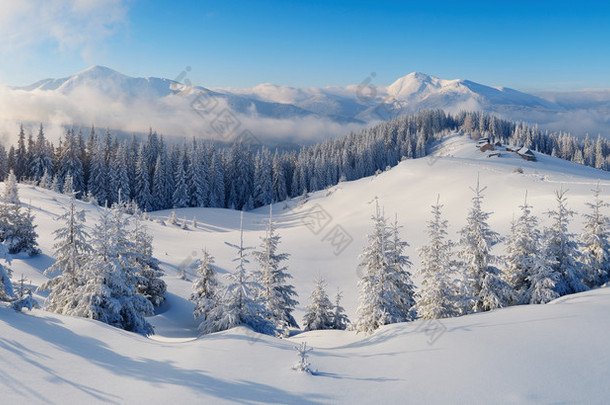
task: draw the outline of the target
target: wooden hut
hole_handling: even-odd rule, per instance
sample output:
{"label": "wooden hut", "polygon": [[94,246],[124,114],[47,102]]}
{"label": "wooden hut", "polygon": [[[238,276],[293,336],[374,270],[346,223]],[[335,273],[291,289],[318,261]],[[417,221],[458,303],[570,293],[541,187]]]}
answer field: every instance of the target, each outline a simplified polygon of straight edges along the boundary
{"label": "wooden hut", "polygon": [[534,154],[529,148],[523,147],[516,151],[516,152],[520,157],[528,161],[535,161],[537,160]]}

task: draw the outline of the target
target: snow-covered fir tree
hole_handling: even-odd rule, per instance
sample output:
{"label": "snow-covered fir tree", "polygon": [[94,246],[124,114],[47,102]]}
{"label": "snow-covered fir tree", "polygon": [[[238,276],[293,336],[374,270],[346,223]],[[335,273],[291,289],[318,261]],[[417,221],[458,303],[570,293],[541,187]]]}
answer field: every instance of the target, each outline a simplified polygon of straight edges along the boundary
{"label": "snow-covered fir tree", "polygon": [[177,224],[177,218],[176,214],[175,209],[173,209],[168,217],[168,224],[175,225]]}
{"label": "snow-covered fir tree", "polygon": [[377,204],[375,214],[372,218],[373,222],[373,230],[368,236],[368,244],[364,249],[360,257],[360,268],[363,274],[358,284],[359,288],[359,304],[357,312],[358,318],[355,326],[357,331],[362,332],[371,332],[388,323],[386,318],[385,303],[383,300],[385,297],[381,290],[381,285],[380,281],[383,273],[385,273],[388,267],[387,250],[387,241],[390,236],[388,230],[387,221],[385,217],[381,215],[380,209]]}
{"label": "snow-covered fir tree", "polygon": [[138,154],[138,159],[136,165],[136,175],[135,182],[136,180],[135,199],[138,205],[142,210],[151,211],[153,206],[153,198],[150,190],[149,171],[147,163],[145,148],[142,146]]}
{"label": "snow-covered fir tree", "polygon": [[61,187],[61,191],[63,194],[70,195],[74,194],[75,192],[72,176],[68,173],[65,177],[63,184]]}
{"label": "snow-covered fir tree", "polygon": [[308,361],[309,352],[313,351],[313,348],[307,346],[307,342],[300,342],[299,346],[295,346],[296,351],[299,358],[298,362],[292,367],[295,371],[309,374],[313,374],[317,372],[312,369],[311,365]]}
{"label": "snow-covered fir tree", "polygon": [[286,336],[290,327],[299,327],[292,314],[298,302],[294,299],[297,295],[294,287],[287,282],[292,277],[284,263],[288,258],[289,254],[277,252],[280,241],[280,236],[277,232],[272,217],[272,207],[270,206],[269,222],[264,235],[261,239],[260,248],[252,253],[259,269],[255,273],[255,277],[261,288],[258,299],[263,302],[271,320],[279,334]]}
{"label": "snow-covered fir tree", "polygon": [[116,150],[115,155],[112,159],[112,163],[110,167],[110,182],[111,186],[108,194],[110,203],[119,203],[124,199],[128,199],[131,194],[130,182],[127,167],[125,146],[123,145]]}
{"label": "snow-covered fir tree", "polygon": [[326,289],[326,282],[319,276],[315,281],[315,286],[310,296],[310,303],[306,308],[306,312],[303,321],[303,326],[305,331],[314,330],[334,329],[335,327],[333,305],[328,296]]}
{"label": "snow-covered fir tree", "polygon": [[[536,217],[531,212],[533,207],[527,203],[527,192],[523,205],[519,206],[521,214],[513,223],[511,229],[511,234],[509,238],[504,259],[506,265],[506,269],[504,275],[506,281],[513,289],[514,304],[528,304],[531,300],[529,293],[531,292],[530,277],[535,267],[541,265],[539,264],[541,248],[540,243],[540,232],[537,227],[538,222]],[[540,277],[539,273],[536,277]]]}
{"label": "snow-covered fir tree", "polygon": [[[39,130],[33,149],[31,159],[28,170],[30,178],[35,181],[40,181],[46,171],[47,174],[46,178],[50,178],[54,172],[54,164],[51,150],[44,135],[44,130],[41,123]],[[50,180],[48,180],[49,184]]]}
{"label": "snow-covered fir tree", "polygon": [[570,219],[575,212],[567,208],[567,190],[559,189],[556,194],[557,209],[548,211],[548,215],[552,221],[551,226],[545,229],[544,234],[544,245],[548,247],[548,258],[553,262],[552,269],[557,274],[558,278],[555,288],[556,292],[561,296],[586,290],[586,285],[582,282],[583,277],[580,264],[578,260],[579,256],[578,247],[573,234],[569,233],[568,227]]}
{"label": "snow-covered fir tree", "polygon": [[600,198],[601,190],[598,183],[596,188],[593,190],[593,202],[588,202],[587,205],[590,209],[589,213],[584,214],[585,220],[584,230],[580,237],[580,260],[583,266],[583,274],[585,282],[589,287],[594,287],[602,285],[610,280],[610,219],[603,213],[603,209],[610,205]]}
{"label": "snow-covered fir tree", "polygon": [[160,149],[159,152],[154,170],[153,181],[153,193],[155,209],[169,208],[172,207],[174,187],[174,179],[172,165],[167,153],[164,149]]}
{"label": "snow-covered fir tree", "polygon": [[273,202],[273,180],[271,156],[268,150],[264,150],[262,154],[260,153],[257,155],[255,163],[255,177],[254,196],[254,206],[261,206],[269,204]]}
{"label": "snow-covered fir tree", "polygon": [[[129,238],[133,243],[133,250],[131,254],[134,261],[135,270],[137,277],[137,285],[136,292],[143,295],[146,298],[155,306],[160,306],[165,299],[165,295],[167,288],[167,284],[161,278],[164,274],[160,267],[159,262],[153,255],[152,241],[152,237],[148,232],[144,220],[144,213],[136,207],[133,216],[133,227],[129,234]],[[117,208],[121,209],[120,204]]]}
{"label": "snow-covered fir tree", "polygon": [[176,164],[174,179],[174,185],[175,183],[172,200],[174,207],[179,208],[183,208],[188,206],[188,201],[189,199],[187,186],[186,181],[185,166],[185,161],[183,153],[179,153],[179,158]]}
{"label": "snow-covered fir tree", "polygon": [[15,301],[11,304],[12,308],[19,312],[26,308],[31,311],[34,308],[38,308],[39,306],[37,301],[33,298],[33,294],[31,284],[28,286],[25,284],[26,280],[23,275],[22,275],[17,285]]}
{"label": "snow-covered fir tree", "polygon": [[9,253],[15,253],[24,252],[31,256],[37,255],[41,253],[37,240],[39,235],[34,229],[38,226],[34,224],[34,216],[31,211],[31,205],[28,205],[24,212],[20,204],[15,210],[17,219],[14,223],[14,231],[11,237],[7,238],[6,242],[9,247]]}
{"label": "snow-covered fir tree", "polygon": [[76,210],[74,194],[68,206],[64,213],[58,219],[63,225],[53,232],[55,236],[55,263],[45,270],[44,274],[53,277],[41,285],[38,290],[49,292],[46,302],[46,309],[50,311],[65,314],[75,306],[75,289],[84,282],[83,278],[82,269],[92,251],[89,241],[89,236],[84,226],[85,218],[85,210]]}
{"label": "snow-covered fir tree", "polygon": [[55,174],[53,178],[51,183],[50,190],[60,193],[61,191],[61,186],[59,182],[59,178],[57,174]]}
{"label": "snow-covered fir tree", "polygon": [[211,310],[208,318],[201,324],[200,329],[204,334],[229,329],[240,325],[250,327],[256,332],[266,334],[274,334],[276,331],[263,304],[257,298],[257,293],[262,287],[253,280],[246,268],[248,261],[248,251],[252,248],[244,246],[243,235],[243,210],[240,221],[240,244],[225,243],[236,250],[236,270],[227,276],[228,282],[221,299],[220,304]]}
{"label": "snow-covered fir tree", "polygon": [[419,317],[423,319],[433,319],[454,317],[460,315],[460,308],[466,305],[460,301],[464,298],[459,293],[460,289],[456,275],[456,265],[453,255],[454,243],[447,238],[448,221],[442,217],[442,210],[443,206],[440,202],[440,196],[438,196],[436,204],[432,206],[432,218],[427,225],[428,243],[419,249],[419,253],[421,260],[421,265],[418,271],[418,275],[422,280],[420,289],[417,295],[416,309]]}
{"label": "snow-covered fir tree", "polygon": [[471,295],[472,301],[466,312],[476,312],[487,311],[502,307],[508,304],[511,296],[510,286],[501,278],[501,271],[494,265],[499,262],[498,258],[491,253],[492,246],[500,240],[499,235],[491,230],[487,223],[490,213],[483,211],[482,207],[483,197],[483,192],[486,188],[481,188],[478,178],[476,188],[472,190],[475,194],[472,200],[472,205],[467,218],[467,224],[461,231],[460,247],[459,256],[464,276],[469,288],[467,292],[462,292]]}
{"label": "snow-covered fir tree", "polygon": [[89,174],[88,190],[96,199],[101,205],[109,205],[110,201],[109,189],[110,189],[109,179],[111,179],[108,167],[106,163],[103,145],[96,143],[91,146],[95,149],[92,151]]}
{"label": "snow-covered fir tree", "polygon": [[19,198],[18,191],[17,179],[13,171],[11,170],[6,180],[4,185],[4,189],[2,198],[2,202],[6,204],[19,204],[20,202]]}
{"label": "snow-covered fir tree", "polygon": [[[0,263],[0,301],[8,302],[14,300],[14,293],[12,284],[10,279],[12,274],[12,270],[7,266]],[[6,262],[9,266],[11,261],[8,250],[3,243],[0,243],[0,260]]]}
{"label": "snow-covered fir tree", "polygon": [[413,308],[414,304],[414,290],[407,267],[411,264],[402,253],[407,243],[400,240],[398,227],[396,222],[392,228],[387,225],[387,220],[376,205],[376,213],[372,216],[373,224],[373,230],[368,236],[368,244],[360,256],[360,267],[364,273],[358,284],[360,289],[359,296],[358,319],[356,323],[356,330],[369,333],[386,324],[409,321],[414,319],[415,315]]}
{"label": "snow-covered fir tree", "polygon": [[203,207],[209,204],[210,185],[209,184],[209,169],[207,161],[205,148],[203,148],[198,145],[194,145],[191,151],[186,173],[189,198],[189,207]]}
{"label": "snow-covered fir tree", "polygon": [[333,324],[333,329],[340,330],[345,330],[350,323],[349,319],[345,312],[344,308],[341,306],[341,302],[343,295],[338,287],[335,297],[332,322]]}
{"label": "snow-covered fir tree", "polygon": [[82,284],[77,287],[74,293],[75,306],[65,313],[71,315],[94,319],[125,330],[146,335],[154,334],[152,326],[146,321],[145,316],[153,314],[153,306],[143,295],[136,293],[137,276],[131,255],[134,249],[128,238],[128,221],[119,207],[115,207],[111,210],[103,210],[99,222],[94,229],[91,242],[93,253],[88,255],[86,263],[82,267]]}
{"label": "snow-covered fir tree", "polygon": [[21,124],[19,133],[18,138],[17,148],[14,155],[14,167],[12,168],[18,180],[24,180],[27,174],[27,151],[26,147],[25,134],[23,124]]}
{"label": "snow-covered fir tree", "polygon": [[0,204],[0,241],[4,242],[9,253],[13,254],[21,252],[25,252],[30,255],[36,255],[40,253],[37,240],[38,235],[35,231],[36,226],[32,223],[34,219],[29,206],[25,212],[23,211],[19,197],[16,177],[11,170],[5,183],[4,190]]}
{"label": "snow-covered fir tree", "polygon": [[524,295],[527,299],[526,304],[544,304],[560,296],[556,290],[556,286],[559,280],[559,275],[554,268],[556,263],[550,253],[551,247],[545,244],[541,244],[538,253],[533,258],[531,262],[531,267],[527,275],[526,284],[528,288]]}
{"label": "snow-covered fir tree", "polygon": [[219,293],[219,284],[217,278],[217,273],[214,264],[214,257],[205,248],[199,265],[195,271],[199,277],[193,282],[192,291],[190,299],[195,305],[193,316],[198,325],[203,325],[204,322],[209,319],[209,314],[213,309],[218,307],[220,298]]}
{"label": "snow-covered fir tree", "polygon": [[215,153],[213,147],[211,150],[213,154],[210,164],[210,175],[211,179],[210,184],[210,196],[209,207],[225,207],[225,172],[221,157]]}
{"label": "snow-covered fir tree", "polygon": [[402,240],[400,236],[400,229],[397,214],[393,223],[389,228],[389,237],[387,249],[388,261],[388,268],[381,281],[383,285],[382,290],[387,296],[386,300],[394,305],[388,305],[386,311],[390,317],[390,323],[410,321],[414,320],[416,316],[415,305],[415,287],[411,279],[411,274],[409,270],[412,264],[409,259],[404,253],[405,248],[408,247],[408,243]]}
{"label": "snow-covered fir tree", "polygon": [[83,163],[81,159],[81,146],[78,141],[78,137],[75,135],[73,130],[69,129],[66,134],[65,138],[61,145],[61,153],[58,170],[59,174],[58,182],[61,184],[65,183],[68,176],[69,176],[71,180],[72,189],[64,192],[69,195],[72,191],[78,191],[82,193],[85,189]]}

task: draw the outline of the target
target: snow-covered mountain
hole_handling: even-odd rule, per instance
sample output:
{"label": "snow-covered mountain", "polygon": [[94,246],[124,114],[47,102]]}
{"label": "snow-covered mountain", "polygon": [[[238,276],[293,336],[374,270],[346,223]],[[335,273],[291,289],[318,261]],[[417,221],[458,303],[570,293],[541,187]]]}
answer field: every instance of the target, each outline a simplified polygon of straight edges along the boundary
{"label": "snow-covered mountain", "polygon": [[303,89],[265,84],[246,89],[217,89],[219,90],[271,102],[289,103],[322,114],[332,112],[333,114],[353,117],[367,121],[381,119],[374,113],[380,104],[387,104],[397,113],[406,113],[426,109],[441,109],[451,112],[467,111],[508,112],[535,110],[559,112],[562,107],[539,97],[508,88],[487,86],[467,80],[446,80],[418,72],[414,72],[398,79],[388,86],[376,86],[373,91],[367,85],[354,85],[345,87],[307,88]]}
{"label": "snow-covered mountain", "polygon": [[424,74],[415,72],[402,77],[387,87],[386,93],[389,97],[407,104],[409,109],[438,108],[449,110],[473,110],[500,111],[505,108],[520,109],[537,109],[535,108],[558,110],[558,106],[550,102],[529,94],[502,87],[492,87],[466,80],[459,79],[453,80],[445,80]]}
{"label": "snow-covered mountain", "polygon": [[[144,132],[151,126],[164,134],[218,138],[218,133],[212,130],[212,122],[226,109],[232,113],[243,129],[249,130],[263,140],[275,139],[304,142],[338,136],[376,121],[390,119],[394,116],[424,109],[442,109],[452,113],[467,110],[492,112],[506,118],[540,124],[555,130],[572,130],[578,135],[585,131],[604,132],[610,119],[607,97],[600,101],[598,92],[590,96],[573,92],[574,100],[566,93],[557,94],[543,93],[538,96],[503,87],[492,87],[467,80],[445,80],[421,73],[411,73],[388,85],[356,84],[343,87],[333,86],[318,88],[295,88],[267,83],[244,89],[192,87],[173,80],[161,78],[133,78],[105,67],[95,66],[72,76],[59,79],[46,79],[27,86],[0,89],[0,119],[72,125],[91,125],[132,132]],[[204,104],[196,100],[201,93],[205,94]]]}
{"label": "snow-covered mountain", "polygon": [[56,92],[68,96],[73,93],[86,90],[94,90],[110,98],[135,102],[146,100],[152,97],[160,99],[175,96],[185,97],[192,101],[192,95],[199,92],[204,92],[212,96],[226,101],[233,111],[237,113],[250,113],[254,111],[260,116],[280,119],[307,116],[313,113],[285,103],[269,102],[235,96],[229,93],[215,92],[200,86],[190,87],[170,79],[150,77],[144,78],[136,78],[125,75],[103,66],[94,66],[81,72],[69,77],[58,79],[46,79],[18,89],[28,91]]}
{"label": "snow-covered mountain", "polygon": [[[234,270],[234,249],[224,243],[238,242],[240,213],[232,210],[205,208],[176,209],[179,222],[188,221],[188,230],[165,222],[171,211],[155,211],[147,225],[153,237],[154,254],[161,261],[168,287],[167,302],[150,320],[157,334],[147,339],[94,321],[56,315],[40,310],[19,314],[0,304],[0,357],[7,363],[5,377],[0,379],[3,401],[10,403],[173,402],[256,403],[425,403],[605,403],[610,393],[605,377],[610,359],[607,342],[610,331],[610,289],[604,288],[564,297],[546,305],[519,306],[434,322],[420,321],[385,326],[370,336],[349,331],[312,331],[281,339],[260,335],[242,327],[199,338],[192,316],[193,304],[188,301],[196,263],[204,247],[214,255],[221,276]],[[281,238],[280,251],[291,254],[287,265],[300,300],[295,315],[300,324],[317,275],[327,279],[329,293],[340,287],[344,294],[343,305],[352,320],[356,319],[359,276],[358,255],[366,243],[376,199],[391,217],[397,212],[402,236],[410,245],[406,250],[415,271],[420,265],[417,251],[426,241],[425,226],[438,193],[449,223],[449,237],[455,241],[471,204],[471,188],[479,177],[485,189],[484,210],[493,212],[488,222],[493,230],[507,236],[513,217],[528,190],[528,202],[543,226],[550,222],[544,213],[555,205],[553,192],[561,187],[568,190],[569,208],[585,214],[592,190],[598,182],[606,200],[610,189],[610,173],[537,153],[537,162],[525,161],[515,154],[503,151],[495,158],[481,152],[467,136],[451,135],[426,158],[405,160],[389,171],[274,205],[273,214]],[[28,185],[19,186],[21,200],[30,204],[35,217],[42,255],[35,257],[15,256],[12,263],[15,280],[22,274],[38,286],[47,278],[41,272],[53,263],[53,231],[69,197]],[[257,246],[268,219],[268,206],[244,214],[245,246]],[[315,348],[309,360],[318,375],[298,374],[290,369],[297,359],[293,346],[304,341]],[[340,253],[325,234],[338,225],[353,239]],[[329,220],[322,232],[313,232],[306,220],[314,208],[323,209]],[[88,229],[98,223],[101,207],[78,201],[78,209],[85,209]],[[571,233],[583,230],[580,214],[570,224]],[[504,254],[505,242],[493,246],[493,254]],[[187,280],[177,278],[182,268],[186,268]]]}

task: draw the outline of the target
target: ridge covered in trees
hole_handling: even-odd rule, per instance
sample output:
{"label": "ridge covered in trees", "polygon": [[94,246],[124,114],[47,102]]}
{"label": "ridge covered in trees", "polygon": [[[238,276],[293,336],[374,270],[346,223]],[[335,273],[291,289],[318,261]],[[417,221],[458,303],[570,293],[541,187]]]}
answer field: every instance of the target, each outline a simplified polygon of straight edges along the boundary
{"label": "ridge covered in trees", "polygon": [[47,140],[42,124],[35,136],[21,128],[17,144],[8,148],[0,145],[0,179],[4,180],[12,169],[18,181],[29,181],[46,188],[63,191],[68,181],[81,199],[95,200],[101,205],[111,206],[115,202],[134,200],[142,210],[147,211],[177,207],[219,207],[247,210],[332,186],[343,180],[355,180],[395,166],[400,160],[426,156],[428,147],[449,133],[461,130],[475,138],[487,136],[494,140],[526,147],[542,153],[605,170],[610,169],[610,142],[600,137],[579,139],[566,133],[548,133],[525,124],[507,121],[485,113],[473,112],[450,115],[438,109],[400,117],[340,138],[302,147],[298,151],[270,150],[261,145],[236,141],[229,147],[202,140],[171,144],[151,130],[147,138],[139,139],[135,135],[129,140],[121,140],[107,131],[102,136],[92,127],[88,134],[70,128],[56,145]]}

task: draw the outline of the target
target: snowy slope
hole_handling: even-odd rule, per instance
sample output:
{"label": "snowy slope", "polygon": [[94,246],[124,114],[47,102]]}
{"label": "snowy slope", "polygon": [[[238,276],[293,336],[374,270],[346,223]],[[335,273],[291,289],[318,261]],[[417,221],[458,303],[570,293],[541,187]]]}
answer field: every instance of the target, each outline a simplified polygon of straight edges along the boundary
{"label": "snowy slope", "polygon": [[[192,266],[205,246],[215,257],[221,272],[233,271],[233,251],[223,242],[237,242],[240,214],[229,209],[177,209],[178,219],[197,217],[198,228],[186,230],[152,221],[147,225],[154,236],[155,252],[167,274],[168,301],[151,320],[158,334],[148,339],[89,321],[53,315],[39,310],[24,315],[0,308],[2,359],[16,369],[1,380],[2,392],[13,402],[43,402],[42,395],[51,402],[104,400],[116,403],[175,400],[297,403],[366,402],[374,397],[382,402],[449,403],[458,398],[461,403],[525,403],[576,402],[603,403],[609,392],[603,379],[610,360],[606,342],[609,335],[610,289],[601,289],[561,299],[550,305],[512,308],[443,321],[441,325],[422,322],[388,326],[369,337],[349,332],[328,331],[307,332],[285,340],[261,336],[241,328],[198,339],[188,298],[191,282],[176,278],[183,265],[192,280]],[[440,192],[453,239],[464,224],[477,174],[487,188],[484,209],[494,212],[489,221],[493,229],[507,236],[511,220],[526,191],[537,216],[554,205],[552,192],[560,187],[569,189],[569,207],[583,213],[591,190],[599,180],[607,201],[610,190],[610,174],[538,154],[538,162],[527,162],[506,151],[500,157],[488,158],[466,137],[455,135],[444,141],[429,158],[404,161],[392,170],[371,178],[340,184],[334,188],[273,206],[281,237],[281,250],[291,254],[289,265],[300,301],[295,318],[300,322],[316,275],[326,277],[331,295],[338,286],[345,292],[343,304],[352,320],[356,317],[358,268],[357,259],[368,231],[376,197],[389,217],[397,213],[414,267],[418,266],[417,250],[424,242],[423,230],[432,204]],[[14,279],[23,274],[38,285],[44,280],[42,272],[52,261],[52,233],[67,198],[32,186],[20,186],[21,200],[32,205],[44,255],[34,258],[18,257],[13,261]],[[304,339],[315,348],[310,363],[321,371],[319,376],[298,375],[289,368],[297,360],[292,346]],[[245,245],[257,245],[268,216],[266,207],[245,214]],[[324,236],[338,225],[354,240],[340,254]],[[327,212],[328,224],[316,234],[306,224],[312,209]],[[87,212],[88,227],[97,220],[100,209],[89,204],[79,203]],[[165,219],[170,211],[153,212],[153,219]],[[576,218],[571,228],[575,233],[581,229],[581,218]],[[504,246],[500,243],[494,253],[501,254]],[[523,174],[513,172],[516,167],[523,167]]]}
{"label": "snowy slope", "polygon": [[[36,310],[29,314],[21,314],[0,307],[0,347],[5,373],[0,381],[3,403],[168,403],[278,403],[282,404],[353,403],[462,403],[467,404],[503,403],[510,404],[572,403],[604,404],[610,394],[606,376],[610,360],[607,344],[610,326],[610,290],[606,288],[564,298],[547,305],[518,307],[442,321],[438,336],[429,332],[437,326],[418,322],[386,326],[369,338],[352,332],[308,332],[290,339],[281,340],[260,335],[239,328],[190,341],[160,342],[117,330],[92,321],[59,316]],[[289,369],[296,359],[293,348],[301,340],[314,347],[309,360],[319,373],[314,376],[299,374]]]}

